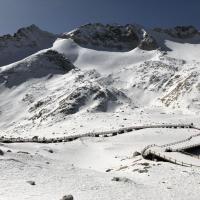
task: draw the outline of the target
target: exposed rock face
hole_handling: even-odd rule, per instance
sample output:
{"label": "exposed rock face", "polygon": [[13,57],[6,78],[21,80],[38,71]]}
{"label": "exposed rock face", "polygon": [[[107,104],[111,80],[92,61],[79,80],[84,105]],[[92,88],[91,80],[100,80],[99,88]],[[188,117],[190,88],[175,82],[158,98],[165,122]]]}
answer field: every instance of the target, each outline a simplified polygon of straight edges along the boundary
{"label": "exposed rock face", "polygon": [[53,89],[48,95],[37,100],[33,102],[29,108],[30,120],[47,120],[51,118],[58,119],[62,118],[66,116],[80,112],[111,112],[119,107],[124,103],[128,105],[131,101],[122,91],[111,86],[107,86],[107,80],[98,76],[100,76],[95,70],[87,71],[83,72],[76,69],[69,72],[69,73],[65,75],[71,78],[69,80],[57,85],[56,92]]}
{"label": "exposed rock face", "polygon": [[66,98],[59,102],[59,106],[57,110],[56,111],[67,114],[73,114],[79,111],[81,107],[83,107],[89,103],[87,102],[92,102],[93,105],[90,107],[88,111],[95,111],[106,112],[108,108],[107,107],[110,101],[111,102],[113,103],[117,101],[117,95],[114,94],[114,92],[104,88],[103,89],[97,85],[93,84],[89,84],[91,85],[86,85],[82,87],[80,87],[75,90],[68,96]]}
{"label": "exposed rock face", "polygon": [[[170,79],[169,84],[173,85],[173,89],[171,90],[167,90],[166,92],[161,99],[162,102],[167,106],[171,106],[180,108],[182,106],[183,102],[187,108],[192,109],[200,109],[200,98],[199,94],[200,88],[200,80],[199,82],[200,71],[196,71],[192,69],[188,70],[184,70],[184,74],[179,73],[174,76]],[[182,100],[186,97],[187,101]],[[169,87],[168,83],[165,87]]]}
{"label": "exposed rock face", "polygon": [[145,34],[144,38],[140,41],[139,48],[144,49],[142,50],[146,50],[150,51],[148,50],[153,50],[158,48],[158,46],[154,38],[148,34]]}
{"label": "exposed rock face", "polygon": [[118,25],[105,25],[98,23],[94,24],[89,24],[82,26],[79,28],[69,33],[64,34],[63,37],[66,38],[72,38],[75,42],[84,47],[91,48],[108,51],[128,51],[132,50],[137,47],[139,47],[145,50],[152,50],[157,48],[156,42],[150,35],[146,34],[144,34],[144,30],[138,26],[129,24],[124,26]]}
{"label": "exposed rock face", "polygon": [[10,87],[18,85],[25,82],[25,81],[30,79],[31,78],[40,78],[49,75],[58,74],[62,74],[67,72],[75,68],[73,64],[62,55],[57,52],[52,50],[47,50],[49,51],[40,52],[12,65],[11,67],[7,66],[1,68],[2,70],[0,74],[0,83],[4,83],[7,87]]}
{"label": "exposed rock face", "polygon": [[19,29],[13,36],[8,34],[0,37],[0,66],[6,65],[14,62],[24,58],[40,50],[51,47],[57,36],[51,33],[49,33],[45,31],[43,31],[36,26],[35,25],[31,25],[31,26],[24,28]]}
{"label": "exposed rock face", "polygon": [[71,195],[67,195],[63,196],[61,200],[74,200],[73,196]]}
{"label": "exposed rock face", "polygon": [[133,83],[134,83],[133,87],[150,91],[154,91],[156,92],[160,90],[164,90],[166,86],[165,85],[177,71],[177,67],[174,67],[164,63],[160,61],[147,61],[142,64],[136,69],[136,76]]}
{"label": "exposed rock face", "polygon": [[158,32],[163,32],[169,34],[171,37],[183,39],[191,38],[200,33],[199,32],[194,26],[176,26],[176,27],[168,29],[155,28],[154,30]]}
{"label": "exposed rock face", "polygon": [[75,66],[66,58],[61,54],[60,54],[57,52],[53,50],[49,50],[47,51],[43,54],[39,55],[42,59],[43,56],[45,59],[45,56],[48,60],[50,62],[61,68],[62,68],[68,72],[69,71],[75,68]]}
{"label": "exposed rock face", "polygon": [[[81,111],[82,110],[89,112],[105,112],[109,110],[109,107],[114,107],[120,105],[120,99],[129,99],[122,92],[111,88],[111,89],[104,88],[103,86],[99,86],[99,84],[95,82],[87,84],[89,83],[81,85],[83,86],[74,87],[73,91],[71,93],[64,95],[62,95],[62,98],[59,97],[56,99],[49,98],[43,101],[42,103],[38,102],[30,109],[30,113],[36,113],[32,118],[33,120],[38,119],[42,119],[42,120],[47,118],[50,116],[52,117],[57,116],[60,114],[65,116],[68,115],[77,113]],[[51,106],[52,103],[54,103],[54,106]]]}

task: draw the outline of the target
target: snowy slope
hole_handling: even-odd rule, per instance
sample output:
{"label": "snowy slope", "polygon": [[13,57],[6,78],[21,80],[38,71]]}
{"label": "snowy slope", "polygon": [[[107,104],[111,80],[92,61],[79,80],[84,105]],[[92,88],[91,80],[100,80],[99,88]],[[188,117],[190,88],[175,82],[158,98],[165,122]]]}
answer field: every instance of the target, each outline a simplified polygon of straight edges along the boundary
{"label": "snowy slope", "polygon": [[[13,36],[4,36],[0,38],[0,137],[31,138],[35,136],[48,138],[52,138],[119,129],[125,127],[153,124],[193,124],[200,128],[200,34],[194,27],[177,27],[170,29],[147,29],[138,25],[128,25],[124,26],[116,25],[88,24],[62,35],[54,43],[55,35],[44,32],[33,26],[21,29]],[[186,200],[191,199],[195,200],[199,199],[199,169],[174,165],[169,163],[148,161],[143,159],[141,155],[137,155],[145,146],[153,144],[161,145],[185,139],[199,133],[199,130],[191,129],[180,129],[155,128],[151,129],[145,129],[111,137],[93,138],[81,138],[69,143],[44,144],[30,143],[6,144],[0,143],[0,199],[9,200],[14,199],[19,200],[28,199],[33,200],[60,199],[65,195],[72,193],[75,199],[84,200],[106,200],[115,199],[124,200],[143,199]]]}
{"label": "snowy slope", "polygon": [[11,130],[11,134],[15,130],[14,127],[18,127],[20,132],[24,124],[32,127],[37,126],[42,123],[52,124],[60,120],[64,121],[66,116],[79,112],[111,112],[115,110],[120,106],[126,104],[130,104],[131,100],[121,91],[113,87],[106,84],[107,80],[101,77],[100,74],[93,70],[83,71],[77,68],[67,59],[61,54],[50,49],[48,50],[43,50],[24,59],[15,63],[0,68],[0,88],[1,92],[0,97],[1,101],[0,102],[0,121],[1,129],[6,131]]}
{"label": "snowy slope", "polygon": [[[15,63],[1,67],[0,74],[0,93],[1,126],[7,134],[12,134],[13,131],[18,132],[23,128],[25,134],[34,132],[35,128],[40,132],[39,129],[45,129],[47,133],[49,129],[53,124],[55,131],[58,126],[58,122],[62,124],[66,124],[66,130],[71,129],[65,122],[72,118],[72,114],[83,115],[97,115],[94,113],[104,112],[105,116],[117,112],[126,112],[128,116],[132,112],[139,112],[144,109],[157,110],[167,113],[179,112],[185,114],[199,114],[200,105],[199,80],[200,71],[198,58],[200,34],[193,28],[178,28],[167,30],[158,29],[150,30],[138,25],[128,25],[124,26],[116,25],[88,24],[70,32],[64,34],[58,38],[50,49],[43,50],[24,59]],[[34,25],[27,29],[18,32],[27,32],[27,30],[38,30]],[[190,45],[191,56],[185,52],[188,47]],[[120,48],[116,47],[118,40]]]}
{"label": "snowy slope", "polygon": [[198,32],[198,30],[191,26],[187,27],[177,27],[173,29],[155,29],[150,31],[153,36],[156,40],[160,47],[165,51],[166,51],[169,56],[173,58],[180,59],[193,62],[195,61],[199,62],[200,60],[200,56],[199,58],[200,52],[199,53],[200,45],[200,32]]}
{"label": "snowy slope", "polygon": [[[199,185],[200,172],[198,168],[183,167],[164,162],[155,162],[142,159],[140,155],[134,157],[134,152],[140,150],[146,145],[154,143],[161,144],[172,142],[195,134],[195,132],[184,130],[173,129],[159,130],[152,129],[150,130],[143,130],[129,133],[110,138],[83,138],[69,143],[49,144],[5,144],[0,146],[5,153],[1,158],[0,167],[1,171],[0,182],[0,195],[1,199],[10,200],[14,198],[18,200],[38,200],[61,199],[63,195],[72,194],[75,199],[86,200],[107,200],[114,199],[123,200],[160,199],[167,200],[171,199],[180,200],[198,199],[200,190]],[[31,185],[26,181],[34,181],[35,185]],[[115,181],[114,177],[118,177],[120,181]]]}
{"label": "snowy slope", "polygon": [[11,122],[12,123],[17,123],[18,119],[24,118],[28,118],[25,113],[27,111],[27,107],[33,102],[35,98],[39,98],[43,95],[45,95],[45,82],[54,77],[52,76],[66,73],[75,67],[66,59],[61,55],[56,52],[50,50],[48,51],[42,51],[23,60],[13,64],[6,66],[0,68],[0,87],[1,93],[0,95],[1,101],[0,105],[1,109],[1,125],[9,126]]}
{"label": "snowy slope", "polygon": [[19,60],[24,58],[40,50],[51,47],[57,36],[55,34],[49,33],[45,31],[40,30],[37,26],[33,25],[30,26],[25,28],[23,28],[19,29],[13,36],[9,35],[0,36],[0,66],[1,66],[12,63]]}
{"label": "snowy slope", "polygon": [[[159,47],[152,50],[142,50],[139,44],[131,49],[127,49],[126,41],[124,47],[122,44],[120,50],[113,47],[114,42],[116,35],[106,29],[113,29],[114,26],[94,24],[89,24],[64,35],[62,38],[56,40],[52,48],[68,57],[79,69],[94,69],[104,76],[109,76],[112,81],[114,86],[123,90],[135,102],[144,102],[142,106],[146,105],[147,101],[152,105],[158,105],[185,110],[191,110],[195,112],[199,110],[199,81],[200,35],[198,31],[193,27],[177,28],[166,30],[145,30],[139,26],[127,26],[123,27],[116,25],[117,33],[122,37],[118,36],[121,40],[129,27],[134,32],[137,37],[142,38],[142,33],[144,33],[154,40]],[[105,50],[105,44],[108,44]],[[96,40],[97,43],[91,42]],[[138,39],[138,43],[141,41]]]}

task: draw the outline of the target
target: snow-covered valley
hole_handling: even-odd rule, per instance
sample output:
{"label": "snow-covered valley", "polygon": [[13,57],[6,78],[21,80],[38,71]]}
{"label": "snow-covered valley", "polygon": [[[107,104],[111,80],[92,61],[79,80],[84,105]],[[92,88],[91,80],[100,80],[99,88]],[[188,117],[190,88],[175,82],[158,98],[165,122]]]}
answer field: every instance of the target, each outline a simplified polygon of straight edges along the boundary
{"label": "snow-covered valley", "polygon": [[[41,30],[34,25],[22,29],[13,36],[0,36],[0,138],[55,138],[114,130],[130,126],[166,124],[193,124],[200,128],[200,33],[193,27],[177,27],[170,29],[147,29],[138,25],[128,25],[124,26],[116,25],[88,24],[67,33],[56,35]],[[111,137],[94,138],[90,137],[83,137],[68,143],[63,142],[54,144],[24,143],[10,144],[0,143],[0,148],[4,154],[0,158],[1,175],[0,180],[0,199],[4,200],[19,199],[28,199],[32,200],[41,199],[58,199],[67,194],[73,194],[74,198],[80,200],[91,199],[104,200],[117,199],[121,200],[144,199],[198,199],[200,170],[195,167],[185,167],[163,162],[146,161],[141,155],[134,155],[148,145],[153,144],[161,145],[182,140],[199,133],[198,129],[189,129],[149,128]],[[36,185],[31,185],[26,181],[34,181]]]}

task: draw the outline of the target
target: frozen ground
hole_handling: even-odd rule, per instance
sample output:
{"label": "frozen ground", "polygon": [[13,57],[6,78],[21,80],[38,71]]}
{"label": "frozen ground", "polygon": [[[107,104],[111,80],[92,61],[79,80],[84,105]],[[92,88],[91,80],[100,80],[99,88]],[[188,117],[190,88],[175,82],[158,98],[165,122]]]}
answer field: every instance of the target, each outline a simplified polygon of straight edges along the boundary
{"label": "frozen ground", "polygon": [[[200,173],[198,168],[192,168],[175,165],[169,163],[148,161],[143,159],[139,156],[134,157],[132,153],[139,151],[147,145],[152,143],[161,144],[172,142],[178,140],[183,139],[197,133],[197,131],[173,129],[145,129],[147,130],[136,131],[110,138],[83,138],[70,143],[46,144],[7,144],[1,145],[1,149],[6,153],[1,157],[0,164],[1,171],[0,182],[0,197],[7,200],[16,199],[26,199],[35,200],[39,199],[50,200],[59,199],[66,194],[72,193],[76,199],[85,200],[95,199],[99,200],[110,199],[128,200],[135,199],[198,199]],[[121,177],[120,181],[112,181],[113,177]],[[36,185],[32,186],[26,181],[35,181]],[[11,149],[11,153],[6,151]]]}

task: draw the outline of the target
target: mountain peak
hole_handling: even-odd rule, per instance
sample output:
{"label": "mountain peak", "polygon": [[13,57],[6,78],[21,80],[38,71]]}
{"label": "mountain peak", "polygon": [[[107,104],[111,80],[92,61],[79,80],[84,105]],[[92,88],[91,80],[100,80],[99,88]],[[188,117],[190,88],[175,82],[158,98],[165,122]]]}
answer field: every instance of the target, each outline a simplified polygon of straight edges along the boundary
{"label": "mountain peak", "polygon": [[39,31],[43,31],[41,29],[34,24],[32,24],[32,25],[18,29],[18,30],[14,35],[20,34],[21,33],[30,32]]}
{"label": "mountain peak", "polygon": [[17,31],[17,32],[12,35],[5,35],[0,37],[0,53],[1,51],[0,60],[0,66],[6,65],[24,58],[40,50],[51,47],[56,39],[57,37],[56,35],[42,30],[35,25],[33,24],[27,27],[21,28]]}
{"label": "mountain peak", "polygon": [[173,28],[161,29],[163,28],[156,28],[152,30],[159,32],[166,33],[172,37],[175,38],[186,39],[194,37],[196,35],[200,35],[200,31],[199,33],[198,29],[191,25],[187,26],[177,26]]}
{"label": "mountain peak", "polygon": [[113,24],[104,24],[106,25],[99,23],[91,23],[84,25],[68,33],[64,33],[63,37],[65,38],[69,38],[73,39],[76,43],[84,47],[87,47],[92,49],[96,49],[108,51],[128,51],[132,50],[137,47],[138,47],[144,50],[153,50],[157,48],[157,45],[155,40],[154,39],[145,29],[138,25],[130,24],[125,25]]}

